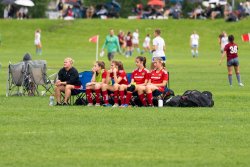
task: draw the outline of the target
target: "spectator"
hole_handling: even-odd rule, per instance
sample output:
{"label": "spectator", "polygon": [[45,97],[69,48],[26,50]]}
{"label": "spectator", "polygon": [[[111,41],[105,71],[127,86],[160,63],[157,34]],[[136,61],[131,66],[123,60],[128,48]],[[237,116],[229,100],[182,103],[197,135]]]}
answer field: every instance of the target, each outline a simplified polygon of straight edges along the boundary
{"label": "spectator", "polygon": [[222,15],[223,11],[222,7],[218,2],[218,5],[217,3],[215,7],[212,11],[211,14],[211,18],[213,21],[216,17],[220,17]]}
{"label": "spectator", "polygon": [[[56,105],[68,105],[69,103],[68,101],[71,95],[71,90],[76,89],[80,89],[81,87],[81,83],[79,79],[79,75],[77,70],[73,66],[73,59],[71,58],[65,58],[64,63],[64,67],[60,69],[60,70],[58,73],[58,79],[55,84],[55,95],[57,103]],[[64,100],[62,104],[61,101],[61,92],[64,92],[65,94]]]}
{"label": "spectator", "polygon": [[114,34],[114,30],[112,29],[110,29],[110,34],[106,36],[105,42],[102,48],[102,53],[104,50],[104,48],[107,48],[108,52],[108,60],[110,61],[114,59],[114,56],[116,52],[120,52],[121,54],[121,51],[119,41],[117,36],[115,35]]}
{"label": "spectator", "polygon": [[230,86],[232,86],[232,80],[233,66],[236,74],[236,75],[239,86],[244,86],[242,82],[241,81],[239,66],[238,53],[238,46],[235,42],[234,44],[234,37],[233,35],[229,35],[228,37],[229,43],[225,46],[224,51],[221,57],[221,59],[219,63],[220,66],[225,56],[227,56],[227,60],[228,78]]}
{"label": "spectator", "polygon": [[93,75],[91,81],[92,82],[87,83],[86,86],[86,93],[88,104],[88,106],[93,106],[92,92],[94,89],[95,94],[95,98],[96,102],[95,106],[100,106],[101,89],[103,85],[104,84],[106,83],[107,71],[105,69],[105,63],[102,61],[96,61],[93,68],[92,67]]}
{"label": "spectator", "polygon": [[228,2],[224,7],[224,18],[225,20],[230,16],[228,15],[232,14],[233,10],[232,11],[232,7]]}
{"label": "spectator", "polygon": [[57,6],[57,8],[59,12],[59,18],[62,18],[63,16],[64,2],[63,4],[62,0],[60,0]]}
{"label": "spectator", "polygon": [[17,19],[21,19],[21,20],[25,18],[28,18],[28,8],[26,7],[22,7],[18,10],[17,15]]}
{"label": "spectator", "polygon": [[27,91],[29,97],[30,96],[34,96],[35,94],[35,89],[36,89],[35,85],[30,76],[28,73],[28,62],[32,60],[32,58],[30,54],[28,53],[27,53],[23,56],[23,60],[21,60],[25,63],[24,74],[25,74],[24,81],[24,86]]}
{"label": "spectator", "polygon": [[107,18],[108,12],[106,8],[102,5],[101,9],[100,10],[96,12],[97,17],[103,18]]}
{"label": "spectator", "polygon": [[69,5],[64,15],[64,19],[66,20],[70,20],[74,18],[74,14],[72,9]]}
{"label": "spectator", "polygon": [[91,18],[92,18],[95,12],[95,9],[92,5],[88,7],[86,11],[86,18],[90,19]]}
{"label": "spectator", "polygon": [[198,5],[194,10],[192,13],[190,17],[196,19],[197,19],[197,17],[201,18],[202,17],[203,9],[202,10],[201,5]]}

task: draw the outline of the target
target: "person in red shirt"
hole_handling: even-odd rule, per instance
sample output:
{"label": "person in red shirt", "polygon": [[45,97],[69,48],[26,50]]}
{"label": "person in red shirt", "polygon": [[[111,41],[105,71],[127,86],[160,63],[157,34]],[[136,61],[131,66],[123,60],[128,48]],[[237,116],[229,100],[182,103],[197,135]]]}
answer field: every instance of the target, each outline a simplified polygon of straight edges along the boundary
{"label": "person in red shirt", "polygon": [[229,43],[224,47],[224,51],[221,57],[221,59],[219,63],[220,66],[226,54],[227,56],[227,60],[228,78],[230,86],[232,86],[232,78],[233,68],[234,68],[236,75],[239,86],[244,86],[242,82],[241,81],[239,66],[238,53],[238,47],[236,43],[234,43],[234,37],[233,35],[229,35],[228,37]]}
{"label": "person in red shirt", "polygon": [[132,36],[131,32],[128,32],[126,36],[125,35],[126,47],[127,48],[126,51],[125,56],[127,57],[132,56],[132,48],[133,50],[132,41]]}
{"label": "person in red shirt", "polygon": [[[108,94],[107,90],[113,91],[114,93],[114,103],[113,107],[118,107],[119,105],[118,100],[119,102],[119,89],[120,85],[128,85],[128,80],[126,74],[126,73],[124,70],[122,62],[118,61],[112,61],[110,70],[108,70],[107,81],[107,83],[110,83],[112,79],[114,82],[114,84],[113,85],[107,84],[103,84],[102,89],[104,103],[103,107],[104,106],[108,107],[112,105],[108,103]],[[121,95],[122,97],[125,95]]]}
{"label": "person in red shirt", "polygon": [[96,102],[95,106],[100,106],[100,104],[101,88],[103,84],[106,83],[107,73],[107,71],[105,69],[105,63],[102,61],[96,61],[93,68],[92,69],[93,73],[92,77],[91,82],[87,83],[86,86],[86,93],[88,104],[88,106],[93,106],[92,91],[94,90],[96,95],[95,98],[96,98]]}
{"label": "person in red shirt", "polygon": [[[120,93],[121,103],[121,107],[128,107],[129,104],[132,96],[132,93],[138,91],[138,89],[144,89],[148,81],[148,78],[149,70],[146,69],[146,57],[139,56],[135,58],[135,63],[137,67],[138,68],[134,70],[131,75],[131,81],[130,85],[121,85],[119,91],[123,93]],[[126,97],[126,99],[122,98],[121,94],[124,94],[124,90],[127,90]],[[140,88],[141,87],[143,88]]]}
{"label": "person in red shirt", "polygon": [[[165,68],[165,64],[162,58],[155,57],[154,60],[153,65],[154,63],[154,68],[150,73],[148,78],[148,82],[146,86],[145,87],[141,87],[138,90],[139,97],[141,101],[144,106],[147,106],[147,104],[148,101],[148,106],[153,106],[153,96],[152,92],[156,90],[158,90],[162,92],[164,92],[164,90],[167,84],[168,80],[168,74]],[[147,96],[147,103],[145,97],[144,96],[144,92],[145,92]]]}

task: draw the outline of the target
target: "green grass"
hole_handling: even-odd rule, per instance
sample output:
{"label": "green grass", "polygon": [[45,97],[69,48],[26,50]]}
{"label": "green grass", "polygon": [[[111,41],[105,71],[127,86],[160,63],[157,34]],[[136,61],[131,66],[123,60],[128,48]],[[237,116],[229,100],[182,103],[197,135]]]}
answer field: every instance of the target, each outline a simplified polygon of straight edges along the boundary
{"label": "green grass", "polygon": [[[249,18],[236,23],[226,23],[222,20],[207,21],[179,20],[122,20],[77,20],[73,22],[68,22],[57,20],[0,20],[0,32],[2,39],[2,43],[0,47],[0,60],[1,64],[0,79],[0,166],[52,166],[137,166],[173,166],[190,167],[201,166],[214,167],[249,166],[250,148],[250,118],[249,85],[250,81],[249,52],[250,45],[241,41],[240,35],[249,32]],[[59,70],[62,66],[64,57],[71,56],[75,61],[75,67],[81,71],[90,69],[95,59],[95,44],[87,42],[90,37],[99,33],[102,46],[105,36],[110,28],[114,28],[116,32],[120,29],[127,31],[139,28],[141,42],[147,33],[153,33],[154,28],[160,28],[167,44],[167,67],[170,72],[170,85],[177,95],[189,89],[208,90],[212,92],[215,103],[214,108],[129,108],[125,109],[95,108],[89,108],[81,106],[59,107],[48,107],[49,97],[5,97],[5,90],[8,62],[20,62],[25,52],[29,52],[33,55],[33,59],[46,59],[50,74]],[[223,30],[235,35],[239,48],[240,63],[242,77],[245,87],[238,87],[234,74],[233,88],[229,88],[225,64],[218,66],[220,57],[218,41],[218,34]],[[191,59],[189,44],[189,36],[194,29],[200,36],[200,57],[196,59]],[[34,32],[39,26],[42,30],[43,57],[36,56],[33,41]],[[123,61],[127,72],[131,72],[135,67],[133,59],[127,59],[121,55],[116,55],[116,58]],[[108,67],[107,57],[99,58],[105,61]]]}

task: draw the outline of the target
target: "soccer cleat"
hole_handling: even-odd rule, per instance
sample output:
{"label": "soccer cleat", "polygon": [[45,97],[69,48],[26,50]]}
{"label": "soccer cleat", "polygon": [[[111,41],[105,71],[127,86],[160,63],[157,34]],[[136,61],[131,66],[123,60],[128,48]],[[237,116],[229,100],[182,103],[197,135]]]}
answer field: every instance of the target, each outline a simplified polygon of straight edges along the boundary
{"label": "soccer cleat", "polygon": [[112,105],[110,104],[103,104],[103,107],[112,107]]}
{"label": "soccer cleat", "polygon": [[239,83],[239,86],[243,87],[245,85],[243,83]]}
{"label": "soccer cleat", "polygon": [[126,108],[130,105],[126,104],[124,104],[119,107]]}
{"label": "soccer cleat", "polygon": [[118,104],[114,104],[112,107],[115,107],[113,108],[118,107],[120,106]]}
{"label": "soccer cleat", "polygon": [[65,103],[65,102],[61,104],[64,106],[68,106],[69,104],[70,103]]}
{"label": "soccer cleat", "polygon": [[101,104],[97,103],[96,102],[95,107],[100,107],[100,105]]}
{"label": "soccer cleat", "polygon": [[57,102],[56,105],[57,106],[62,106],[62,104]]}
{"label": "soccer cleat", "polygon": [[86,106],[91,107],[93,106],[93,103],[87,103],[89,104]]}

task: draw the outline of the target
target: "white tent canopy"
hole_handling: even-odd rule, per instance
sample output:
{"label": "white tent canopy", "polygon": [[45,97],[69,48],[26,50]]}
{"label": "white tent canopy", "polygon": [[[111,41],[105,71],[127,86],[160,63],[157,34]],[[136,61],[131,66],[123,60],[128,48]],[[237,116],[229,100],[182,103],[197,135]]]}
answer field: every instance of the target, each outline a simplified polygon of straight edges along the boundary
{"label": "white tent canopy", "polygon": [[15,3],[15,4],[23,6],[32,7],[34,6],[34,3],[30,0],[16,0]]}

